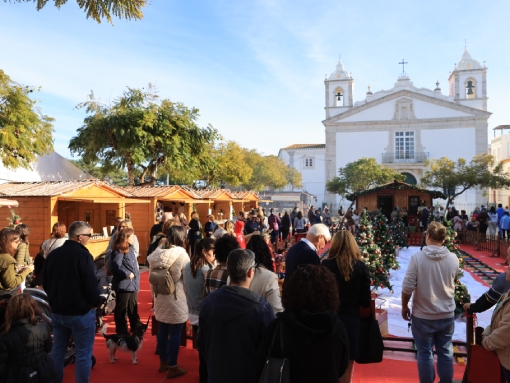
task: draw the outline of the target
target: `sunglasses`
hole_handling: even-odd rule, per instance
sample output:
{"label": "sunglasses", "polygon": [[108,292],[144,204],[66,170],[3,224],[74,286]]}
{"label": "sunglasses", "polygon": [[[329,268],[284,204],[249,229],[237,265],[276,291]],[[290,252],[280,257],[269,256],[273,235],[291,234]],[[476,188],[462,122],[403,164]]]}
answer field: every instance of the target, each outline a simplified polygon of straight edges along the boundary
{"label": "sunglasses", "polygon": [[91,238],[92,237],[92,233],[87,233],[89,234],[78,234],[78,236],[85,236]]}

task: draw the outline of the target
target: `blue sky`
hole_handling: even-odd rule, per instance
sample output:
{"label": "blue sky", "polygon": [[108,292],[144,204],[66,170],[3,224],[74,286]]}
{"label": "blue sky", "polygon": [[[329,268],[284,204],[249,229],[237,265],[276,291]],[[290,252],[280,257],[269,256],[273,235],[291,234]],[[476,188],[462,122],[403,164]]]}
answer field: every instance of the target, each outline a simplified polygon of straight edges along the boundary
{"label": "blue sky", "polygon": [[363,99],[368,85],[375,91],[392,88],[401,70],[398,63],[403,57],[409,63],[406,70],[415,86],[434,89],[436,80],[447,94],[447,78],[464,51],[464,38],[472,57],[488,67],[488,110],[493,113],[489,121],[490,138],[494,126],[510,123],[510,108],[506,105],[510,87],[508,63],[509,59],[510,36],[505,29],[510,8],[509,1],[374,1],[359,0],[355,2],[335,1],[199,1],[154,0],[144,11],[145,17],[140,21],[114,20],[114,26],[86,19],[73,0],[58,10],[50,4],[38,13],[32,3],[17,4],[0,1],[0,66],[12,79],[25,85],[43,86],[36,96],[43,113],[55,118],[55,151],[69,158],[68,143],[83,122],[84,111],[74,109],[92,91],[105,103],[119,96],[128,87],[144,87],[150,82],[158,87],[160,97],[200,108],[200,126],[212,125],[227,139],[268,154],[277,154],[280,148],[296,143],[324,143],[324,77],[334,71],[340,54],[347,71],[351,72],[355,80],[354,101]]}

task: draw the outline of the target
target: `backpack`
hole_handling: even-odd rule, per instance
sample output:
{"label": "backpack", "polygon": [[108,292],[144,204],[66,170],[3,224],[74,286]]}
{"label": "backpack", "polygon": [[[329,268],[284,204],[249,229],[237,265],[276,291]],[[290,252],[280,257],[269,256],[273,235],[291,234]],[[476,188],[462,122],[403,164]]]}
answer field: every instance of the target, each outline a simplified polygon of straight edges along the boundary
{"label": "backpack", "polygon": [[149,281],[152,287],[154,295],[157,297],[158,294],[168,295],[173,294],[176,300],[177,298],[176,293],[176,289],[175,284],[171,275],[169,268],[154,268],[150,270]]}

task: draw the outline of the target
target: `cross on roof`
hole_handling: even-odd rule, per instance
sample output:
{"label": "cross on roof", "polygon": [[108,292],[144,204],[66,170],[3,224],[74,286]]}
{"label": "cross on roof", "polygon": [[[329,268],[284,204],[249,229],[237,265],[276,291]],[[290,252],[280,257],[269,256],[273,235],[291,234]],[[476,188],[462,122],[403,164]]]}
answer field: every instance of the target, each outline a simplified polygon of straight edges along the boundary
{"label": "cross on roof", "polygon": [[399,64],[403,66],[403,75],[405,73],[404,70],[405,63],[406,64],[408,64],[408,62],[405,62],[403,58],[401,63],[400,61]]}

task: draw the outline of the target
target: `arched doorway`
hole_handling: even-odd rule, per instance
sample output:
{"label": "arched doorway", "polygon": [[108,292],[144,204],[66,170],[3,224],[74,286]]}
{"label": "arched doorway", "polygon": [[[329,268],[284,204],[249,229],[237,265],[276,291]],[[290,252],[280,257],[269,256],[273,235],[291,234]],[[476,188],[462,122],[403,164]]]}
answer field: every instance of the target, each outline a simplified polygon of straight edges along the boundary
{"label": "arched doorway", "polygon": [[406,177],[406,178],[403,182],[413,185],[417,185],[417,181],[415,177],[411,174],[406,172],[400,173]]}

